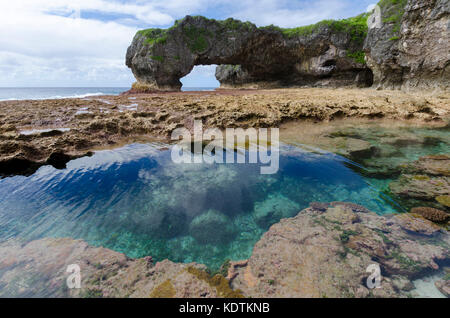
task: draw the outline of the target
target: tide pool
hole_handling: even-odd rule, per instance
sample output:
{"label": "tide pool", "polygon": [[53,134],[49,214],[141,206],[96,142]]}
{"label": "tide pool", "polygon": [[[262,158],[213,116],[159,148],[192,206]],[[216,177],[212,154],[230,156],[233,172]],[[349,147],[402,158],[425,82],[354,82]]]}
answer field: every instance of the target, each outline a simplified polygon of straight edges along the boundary
{"label": "tide pool", "polygon": [[133,144],[117,149],[96,152],[92,157],[82,158],[68,162],[67,169],[57,170],[50,166],[42,167],[30,177],[16,176],[0,180],[0,240],[18,238],[26,241],[46,237],[68,237],[86,240],[89,244],[106,247],[124,253],[130,257],[152,256],[156,260],[168,259],[178,262],[199,262],[216,269],[227,259],[237,260],[248,258],[254,245],[268,228],[282,218],[295,216],[312,202],[346,201],[360,204],[379,214],[392,213],[402,210],[400,206],[384,195],[366,179],[351,169],[351,162],[342,157],[329,153],[313,153],[298,147],[282,144],[280,151],[280,168],[276,175],[260,175],[260,164],[176,164],[172,162],[169,145],[158,143]]}

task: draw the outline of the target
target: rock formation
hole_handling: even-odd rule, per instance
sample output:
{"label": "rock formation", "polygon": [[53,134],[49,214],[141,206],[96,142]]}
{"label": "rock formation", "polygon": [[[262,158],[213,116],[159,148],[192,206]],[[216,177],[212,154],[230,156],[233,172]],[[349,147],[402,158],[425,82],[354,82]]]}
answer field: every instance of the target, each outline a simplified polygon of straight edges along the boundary
{"label": "rock formation", "polygon": [[374,81],[377,88],[406,89],[412,88],[429,89],[448,89],[450,81],[450,42],[449,21],[450,3],[445,0],[381,0],[367,22],[368,15],[364,14],[353,18],[338,21],[326,20],[310,26],[288,29],[271,26],[258,28],[254,24],[231,19],[219,21],[198,16],[187,16],[168,29],[151,29],[139,31],[127,51],[126,63],[132,70],[137,80],[133,87],[136,92],[160,90],[178,90],[182,87],[179,79],[188,74],[195,65],[206,65],[217,64],[216,77],[220,82],[222,88],[265,88],[289,86],[341,86],[356,85],[362,87],[371,86]]}
{"label": "rock formation", "polygon": [[179,90],[181,85],[180,79],[189,73],[195,65],[227,65],[218,69],[218,77],[224,85],[234,86],[251,85],[258,87],[305,85],[351,85],[359,81],[358,85],[371,86],[371,75],[364,62],[363,43],[367,33],[366,14],[357,17],[338,21],[322,21],[315,25],[291,29],[283,29],[273,26],[257,28],[254,24],[231,19],[219,21],[198,16],[187,16],[168,29],[150,29],[137,32],[127,52],[126,63],[132,70],[137,80],[134,86],[135,90]]}
{"label": "rock formation", "polygon": [[[409,89],[413,88],[426,89],[448,89],[450,82],[450,3],[446,0],[383,0],[379,2],[380,10],[376,9],[369,19],[369,30],[364,47],[366,54],[366,60],[373,73],[375,87],[394,89]],[[379,20],[371,25],[372,19]]]}

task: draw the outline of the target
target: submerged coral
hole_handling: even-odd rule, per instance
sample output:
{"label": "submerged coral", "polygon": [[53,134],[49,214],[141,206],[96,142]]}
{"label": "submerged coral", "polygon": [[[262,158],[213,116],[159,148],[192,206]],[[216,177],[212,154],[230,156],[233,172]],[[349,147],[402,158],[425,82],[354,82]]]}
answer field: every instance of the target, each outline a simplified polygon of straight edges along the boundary
{"label": "submerged coral", "polygon": [[189,226],[189,232],[191,236],[195,238],[198,242],[206,244],[210,243],[214,244],[223,243],[230,240],[233,233],[232,229],[230,225],[230,220],[223,214],[217,211],[213,210],[209,210],[193,219]]}
{"label": "submerged coral", "polygon": [[428,220],[438,223],[442,223],[447,221],[450,217],[450,214],[449,214],[445,212],[434,208],[426,207],[418,207],[411,209],[410,213],[415,214],[421,215],[422,216]]}
{"label": "submerged coral", "polygon": [[300,210],[299,204],[291,200],[280,194],[271,194],[267,199],[262,202],[256,202],[254,206],[253,216],[257,224],[263,228],[266,229],[283,218],[289,217],[293,215]]}

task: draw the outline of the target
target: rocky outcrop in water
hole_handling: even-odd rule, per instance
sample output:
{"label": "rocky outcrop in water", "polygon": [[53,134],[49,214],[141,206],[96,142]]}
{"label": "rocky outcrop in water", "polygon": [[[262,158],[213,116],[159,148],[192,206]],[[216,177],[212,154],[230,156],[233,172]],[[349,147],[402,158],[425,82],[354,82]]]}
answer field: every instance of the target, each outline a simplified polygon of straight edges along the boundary
{"label": "rocky outcrop in water", "polygon": [[167,90],[179,90],[181,85],[180,79],[189,73],[195,65],[208,65],[212,64],[229,65],[218,69],[218,77],[224,85],[234,86],[251,85],[258,87],[304,85],[316,85],[339,86],[356,84],[364,86],[371,86],[371,74],[365,65],[362,49],[367,30],[366,22],[367,16],[362,15],[357,17],[339,21],[322,21],[316,25],[292,29],[283,29],[273,26],[258,28],[254,24],[231,19],[219,21],[198,16],[187,16],[169,29],[149,29],[138,32],[127,52],[126,63],[132,70],[137,80],[133,88],[138,91]]}
{"label": "rocky outcrop in water", "polygon": [[[380,11],[376,10],[369,20],[370,29],[367,36],[364,47],[366,54],[366,60],[373,73],[375,87],[394,89],[410,89],[414,88],[425,89],[448,89],[450,85],[450,3],[446,0],[383,0],[379,2]],[[375,24],[370,23],[371,19],[378,19]]]}
{"label": "rocky outcrop in water", "polygon": [[406,201],[406,205],[409,205],[427,202],[431,205],[439,209],[450,211],[449,207],[445,203],[445,198],[449,198],[450,188],[450,155],[431,155],[419,158],[419,160],[402,166],[402,173],[399,179],[390,183],[389,187],[391,192],[402,200]]}
{"label": "rocky outcrop in water", "polygon": [[[403,297],[408,296],[412,288],[411,280],[430,270],[436,270],[447,261],[450,255],[448,232],[442,231],[435,225],[423,218],[409,214],[402,214],[386,217],[377,215],[360,206],[353,204],[336,202],[331,204],[325,203],[316,203],[293,218],[284,219],[270,228],[256,245],[249,260],[234,267],[230,270],[231,287],[241,289],[245,296],[256,297]],[[381,288],[370,289],[367,285],[367,279],[370,274],[366,268],[371,264],[379,264],[382,273]],[[434,245],[435,240],[439,241],[443,244]]]}

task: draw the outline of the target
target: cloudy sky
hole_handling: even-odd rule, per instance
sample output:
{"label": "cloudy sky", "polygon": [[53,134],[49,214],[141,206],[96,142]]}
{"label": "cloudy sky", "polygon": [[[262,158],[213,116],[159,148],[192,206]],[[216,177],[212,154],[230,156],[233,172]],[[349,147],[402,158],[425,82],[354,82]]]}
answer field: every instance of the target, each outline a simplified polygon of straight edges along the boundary
{"label": "cloudy sky", "polygon": [[[179,0],[0,0],[0,87],[129,87],[134,80],[131,72],[124,64],[126,50],[137,30],[152,27],[170,27],[174,21],[187,15],[203,15],[210,18],[221,19],[231,17],[252,22],[260,26],[273,24],[283,27],[293,27],[311,24],[329,18],[336,19],[350,17],[366,11],[367,7],[376,1],[370,0]],[[198,66],[183,82],[186,87],[202,87],[215,85],[214,68],[209,66]]]}

